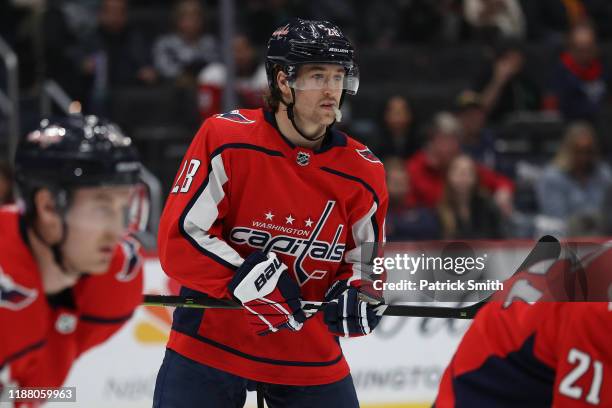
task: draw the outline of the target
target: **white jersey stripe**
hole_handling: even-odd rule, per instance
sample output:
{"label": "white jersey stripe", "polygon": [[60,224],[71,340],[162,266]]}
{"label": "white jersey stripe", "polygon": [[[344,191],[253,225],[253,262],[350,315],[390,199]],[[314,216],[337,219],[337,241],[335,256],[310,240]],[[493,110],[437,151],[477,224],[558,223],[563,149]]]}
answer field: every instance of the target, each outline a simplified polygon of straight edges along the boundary
{"label": "white jersey stripe", "polygon": [[223,186],[228,180],[220,153],[211,160],[211,168],[208,178],[208,182],[205,188],[198,197],[196,201],[187,214],[184,219],[183,229],[201,248],[215,255],[228,263],[237,267],[243,263],[243,260],[237,252],[221,239],[209,235],[208,231],[219,216],[218,206],[225,196]]}
{"label": "white jersey stripe", "polygon": [[370,259],[374,247],[367,249],[369,253],[362,253],[364,250],[363,243],[374,243],[376,238],[376,233],[372,222],[372,218],[376,212],[378,207],[377,203],[374,202],[371,208],[363,217],[353,224],[352,231],[353,240],[355,244],[355,248],[349,251],[345,255],[345,262],[352,264],[353,275],[348,280],[348,284],[353,281],[363,279],[362,270],[362,258]]}

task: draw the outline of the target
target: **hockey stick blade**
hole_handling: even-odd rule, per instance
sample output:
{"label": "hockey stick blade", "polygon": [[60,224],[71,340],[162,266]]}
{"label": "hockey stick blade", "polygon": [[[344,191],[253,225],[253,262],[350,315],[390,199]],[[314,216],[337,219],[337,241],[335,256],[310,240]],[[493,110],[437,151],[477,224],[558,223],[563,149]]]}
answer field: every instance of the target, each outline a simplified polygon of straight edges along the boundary
{"label": "hockey stick blade", "polygon": [[[377,314],[387,316],[416,317],[465,319],[473,319],[481,308],[491,299],[492,295],[482,300],[469,306],[457,307],[424,306],[410,305],[381,305],[377,307]],[[242,309],[241,305],[233,300],[212,298],[205,295],[194,297],[159,295],[145,294],[143,305],[150,306],[183,307],[221,309]],[[561,250],[560,242],[554,237],[548,235],[539,239],[534,247],[515,272],[516,273],[544,259],[558,258]],[[313,314],[319,311],[325,306],[326,302],[310,301],[302,301],[302,309],[308,314]]]}

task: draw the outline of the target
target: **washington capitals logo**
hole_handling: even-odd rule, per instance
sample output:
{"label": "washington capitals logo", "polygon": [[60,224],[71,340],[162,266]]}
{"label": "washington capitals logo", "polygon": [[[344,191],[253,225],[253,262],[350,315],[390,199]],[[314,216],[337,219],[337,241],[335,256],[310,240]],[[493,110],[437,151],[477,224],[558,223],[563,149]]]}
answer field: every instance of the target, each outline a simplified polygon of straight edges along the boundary
{"label": "washington capitals logo", "polygon": [[293,256],[295,260],[293,266],[298,283],[302,286],[310,279],[322,279],[328,272],[324,270],[316,270],[309,272],[302,266],[307,257],[319,261],[339,263],[342,259],[346,245],[340,242],[344,225],[338,225],[331,243],[323,240],[318,239],[335,205],[335,201],[329,200],[326,205],[321,215],[309,234],[303,238],[286,235],[273,235],[269,232],[247,227],[235,227],[230,234],[230,240],[237,244],[246,244],[254,248],[260,249],[266,252],[272,251]]}
{"label": "washington capitals logo", "polygon": [[380,159],[373,154],[370,149],[366,148],[361,150],[356,149],[357,153],[362,157],[367,160],[373,163],[381,163]]}
{"label": "washington capitals logo", "polygon": [[27,288],[14,282],[9,276],[4,274],[0,267],[0,308],[7,308],[14,311],[23,309],[33,303],[38,295],[38,290]]}
{"label": "washington capitals logo", "polygon": [[255,121],[247,118],[238,111],[240,110],[232,110],[232,111],[225,113],[215,115],[216,118],[224,119],[233,122],[237,123],[248,124],[255,123]]}

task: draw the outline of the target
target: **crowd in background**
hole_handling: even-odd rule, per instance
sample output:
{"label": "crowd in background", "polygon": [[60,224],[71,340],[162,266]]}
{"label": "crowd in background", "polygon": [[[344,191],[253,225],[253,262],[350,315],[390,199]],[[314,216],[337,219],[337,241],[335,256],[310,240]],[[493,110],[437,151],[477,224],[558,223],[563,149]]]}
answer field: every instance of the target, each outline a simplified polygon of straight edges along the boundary
{"label": "crowd in background", "polygon": [[[477,44],[485,62],[475,67],[475,74],[450,95],[451,104],[441,102],[424,115],[411,87],[379,88],[384,104],[380,114],[370,109],[367,116],[357,112],[358,99],[345,101],[346,119],[339,126],[368,145],[385,164],[390,198],[387,231],[389,240],[490,239],[529,237],[546,233],[569,236],[599,236],[612,234],[612,173],[607,162],[612,128],[601,124],[609,106],[609,72],[600,47],[612,40],[612,2],[605,0],[402,0],[380,1],[346,0],[330,1],[236,0],[237,32],[232,43],[236,72],[234,86],[240,107],[260,107],[267,85],[262,53],[272,28],[292,16],[328,19],[341,26],[356,44],[358,62],[361,48],[382,52],[419,46],[435,52],[438,47]],[[20,59],[20,85],[25,95],[38,94],[43,79],[54,79],[70,96],[82,102],[85,112],[108,116],[129,128],[130,112],[117,112],[113,95],[121,89],[172,87],[194,96],[188,102],[197,118],[188,127],[222,110],[222,97],[227,78],[217,34],[219,1],[177,0],[173,1],[115,0],[15,0],[0,2],[0,34],[17,52]],[[541,160],[525,165],[504,156],[502,128],[519,116],[524,121],[559,124],[554,148]],[[551,69],[534,79],[525,44],[538,44],[536,50],[552,51]],[[12,201],[10,167],[0,164],[0,203]],[[373,78],[364,68],[362,81],[371,85],[385,78]],[[179,102],[166,100],[168,111]],[[4,83],[4,73],[0,71],[0,83]],[[449,67],[432,68],[447,72]]]}

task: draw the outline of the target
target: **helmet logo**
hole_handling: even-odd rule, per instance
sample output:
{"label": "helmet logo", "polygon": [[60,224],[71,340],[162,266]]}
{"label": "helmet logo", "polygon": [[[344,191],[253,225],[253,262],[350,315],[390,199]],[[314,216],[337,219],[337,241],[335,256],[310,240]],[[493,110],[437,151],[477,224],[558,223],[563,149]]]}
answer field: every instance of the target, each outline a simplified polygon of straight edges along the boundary
{"label": "helmet logo", "polygon": [[310,158],[310,154],[305,152],[298,152],[296,157],[296,161],[298,165],[302,166],[306,166],[309,164]]}
{"label": "helmet logo", "polygon": [[287,35],[289,32],[289,24],[286,25],[277,29],[277,30],[273,32],[272,37],[279,37]]}
{"label": "helmet logo", "polygon": [[62,127],[56,126],[50,126],[43,129],[34,131],[27,135],[27,139],[29,142],[38,143],[42,148],[46,148],[50,145],[60,142],[66,133],[66,129]]}
{"label": "helmet logo", "polygon": [[336,28],[330,27],[326,27],[325,25],[321,24],[319,24],[318,27],[319,28],[322,30],[326,31],[328,36],[330,36],[341,37],[341,33]]}

